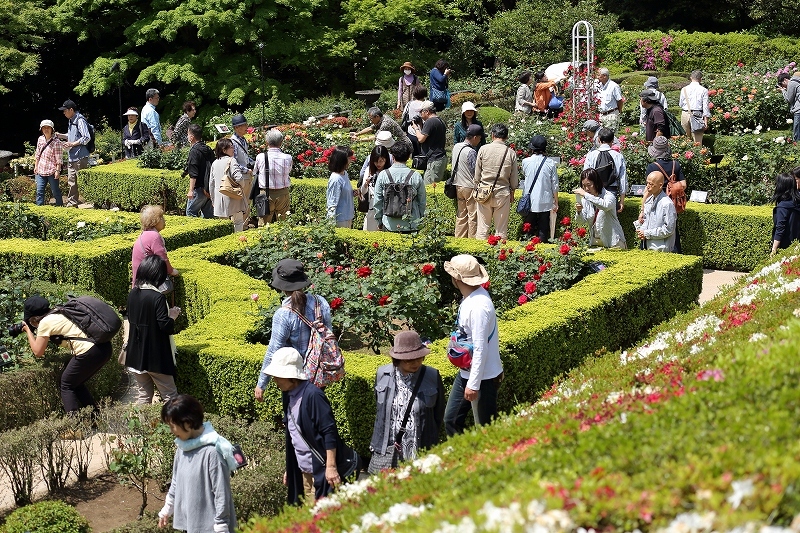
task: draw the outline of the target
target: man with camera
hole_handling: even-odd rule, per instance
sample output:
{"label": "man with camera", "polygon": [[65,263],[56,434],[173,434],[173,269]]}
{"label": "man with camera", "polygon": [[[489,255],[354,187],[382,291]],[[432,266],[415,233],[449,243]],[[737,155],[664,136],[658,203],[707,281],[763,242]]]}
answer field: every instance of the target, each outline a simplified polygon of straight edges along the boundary
{"label": "man with camera", "polygon": [[412,127],[416,137],[420,144],[422,153],[427,159],[427,165],[425,169],[423,178],[426,185],[442,181],[447,164],[445,149],[446,135],[446,127],[443,121],[437,116],[435,104],[431,101],[423,101],[420,111],[420,115],[414,118]]}
{"label": "man with camera", "polygon": [[65,411],[69,414],[89,405],[96,407],[96,403],[86,385],[87,381],[103,367],[113,354],[111,342],[96,343],[87,337],[86,333],[64,313],[57,308],[53,309],[47,299],[39,295],[28,297],[24,304],[24,321],[9,328],[9,333],[15,336],[24,331],[27,335],[29,344],[35,357],[42,358],[50,341],[70,350],[72,354],[61,375],[60,392]]}
{"label": "man with camera", "polygon": [[782,93],[785,99],[790,105],[790,112],[793,116],[793,140],[800,143],[800,78],[796,75],[793,77],[786,73],[780,73],[777,79],[777,87]]}

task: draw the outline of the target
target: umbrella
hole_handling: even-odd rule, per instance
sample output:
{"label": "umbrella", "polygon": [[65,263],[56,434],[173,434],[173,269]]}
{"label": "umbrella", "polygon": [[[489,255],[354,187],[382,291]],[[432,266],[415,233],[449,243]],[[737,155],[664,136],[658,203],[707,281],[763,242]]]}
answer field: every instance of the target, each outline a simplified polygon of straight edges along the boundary
{"label": "umbrella", "polygon": [[565,72],[566,72],[572,64],[569,62],[562,62],[560,63],[552,64],[545,69],[545,73],[549,81],[560,81],[566,78]]}

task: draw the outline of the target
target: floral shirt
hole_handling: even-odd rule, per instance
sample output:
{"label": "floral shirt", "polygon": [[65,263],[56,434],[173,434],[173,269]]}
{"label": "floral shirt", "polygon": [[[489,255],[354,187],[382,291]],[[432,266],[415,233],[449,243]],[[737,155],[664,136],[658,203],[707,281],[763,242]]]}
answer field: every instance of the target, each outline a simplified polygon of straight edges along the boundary
{"label": "floral shirt", "polygon": [[57,137],[53,136],[49,142],[43,134],[37,141],[36,156],[36,166],[37,174],[41,176],[51,176],[60,172],[62,166],[63,150],[63,144]]}
{"label": "floral shirt", "polygon": [[[414,374],[404,374],[395,366],[394,374],[396,385],[396,390],[392,408],[391,421],[392,425],[387,449],[387,453],[391,453],[395,437],[400,430],[403,419],[408,405],[412,398]],[[412,408],[412,412],[408,419],[406,426],[406,430],[402,440],[402,453],[400,459],[404,460],[415,459],[417,455],[417,419],[419,415],[415,416]]]}

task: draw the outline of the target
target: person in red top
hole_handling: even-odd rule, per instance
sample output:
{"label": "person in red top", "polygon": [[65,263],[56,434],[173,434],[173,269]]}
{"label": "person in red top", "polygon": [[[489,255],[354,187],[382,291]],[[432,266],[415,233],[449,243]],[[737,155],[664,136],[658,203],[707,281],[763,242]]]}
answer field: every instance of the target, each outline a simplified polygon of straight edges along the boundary
{"label": "person in red top", "polygon": [[160,206],[152,205],[147,205],[142,210],[140,216],[142,228],[142,233],[133,245],[132,254],[132,288],[135,284],[136,280],[136,272],[141,261],[146,257],[150,255],[158,255],[165,261],[167,268],[167,272],[172,276],[176,276],[180,274],[178,270],[174,269],[170,263],[168,258],[164,240],[160,233],[165,227],[165,220],[163,210]]}
{"label": "person in red top", "polygon": [[58,181],[62,166],[63,154],[63,144],[54,134],[54,123],[50,120],[43,120],[40,125],[41,135],[38,139],[35,155],[34,171],[36,183],[36,205],[43,205],[45,190],[49,182],[52,195],[55,199],[55,206],[63,206],[63,200]]}

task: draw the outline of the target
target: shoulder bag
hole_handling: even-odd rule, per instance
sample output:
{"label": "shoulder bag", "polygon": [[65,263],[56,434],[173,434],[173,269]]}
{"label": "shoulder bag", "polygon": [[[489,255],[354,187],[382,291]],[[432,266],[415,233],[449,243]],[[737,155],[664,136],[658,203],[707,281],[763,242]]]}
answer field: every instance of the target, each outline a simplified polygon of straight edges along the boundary
{"label": "shoulder bag", "polygon": [[479,185],[474,189],[473,194],[474,199],[481,203],[485,203],[492,197],[501,172],[509,149],[507,146],[506,151],[500,164],[494,181],[491,186],[483,185]]}
{"label": "shoulder bag", "polygon": [[[343,483],[356,474],[361,467],[362,463],[361,459],[357,452],[347,446],[340,440],[337,449],[336,465],[338,474]],[[324,466],[327,464],[327,457],[323,457],[315,447],[311,445],[305,437],[299,425],[295,419],[289,406],[287,413],[297,429],[298,433],[315,458]]]}
{"label": "shoulder bag", "polygon": [[256,210],[256,215],[259,217],[264,217],[270,214],[269,201],[269,189],[270,169],[268,157],[268,151],[263,153],[264,157],[264,171],[266,175],[266,185],[265,192],[261,192],[257,176],[252,188],[251,196]]}
{"label": "shoulder bag", "polygon": [[228,160],[222,176],[219,190],[221,194],[235,200],[243,200],[243,192],[240,183],[235,180],[230,174],[230,167],[232,158]]}
{"label": "shoulder bag", "polygon": [[656,161],[654,162],[661,172],[667,179],[667,194],[671,200],[672,200],[678,214],[682,213],[685,211],[687,200],[685,192],[686,186],[685,181],[679,180],[678,181],[675,173],[676,161],[673,161],[672,173],[668,175],[662,166]]}
{"label": "shoulder bag", "polygon": [[531,212],[531,204],[530,195],[533,188],[538,180],[539,175],[542,168],[547,159],[543,154],[543,159],[536,172],[533,180],[531,185],[526,193],[522,196],[518,202],[516,210],[519,214],[526,215]]}
{"label": "shoulder bag", "polygon": [[[400,429],[395,436],[392,448],[384,454],[375,453],[373,454],[368,467],[368,473],[373,474],[391,468],[397,468],[399,461],[403,460],[402,451],[402,440],[405,434],[408,422],[415,399],[418,393],[426,371],[426,366],[422,365],[421,369],[413,388],[410,399],[406,407],[400,427]],[[385,422],[391,425],[391,419]],[[395,394],[397,387],[395,383]]]}
{"label": "shoulder bag", "polygon": [[457,199],[457,189],[454,183],[454,178],[457,173],[458,169],[458,163],[460,156],[467,147],[466,146],[461,149],[457,155],[453,166],[451,170],[451,174],[447,181],[445,182],[444,191],[445,196],[451,199]]}

